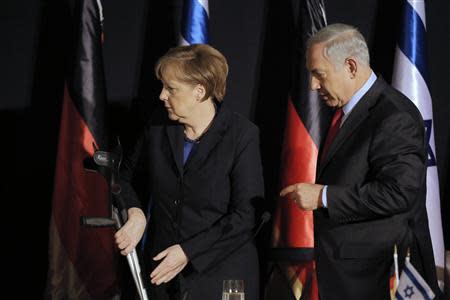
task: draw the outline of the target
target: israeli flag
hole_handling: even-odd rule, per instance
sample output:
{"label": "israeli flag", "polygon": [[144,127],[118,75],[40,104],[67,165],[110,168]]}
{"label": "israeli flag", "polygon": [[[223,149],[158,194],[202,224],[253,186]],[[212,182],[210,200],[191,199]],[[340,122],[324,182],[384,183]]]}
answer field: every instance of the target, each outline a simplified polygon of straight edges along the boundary
{"label": "israeli flag", "polygon": [[404,7],[403,26],[396,50],[392,85],[413,101],[420,111],[424,120],[428,145],[427,176],[427,187],[426,204],[435,262],[438,270],[438,278],[440,287],[444,286],[442,277],[444,266],[444,247],[438,176],[436,164],[433,115],[432,110],[432,101],[429,89],[429,79],[427,67],[425,38],[426,33],[425,5],[424,0],[404,0]]}
{"label": "israeli flag", "polygon": [[184,4],[183,13],[182,23],[181,28],[180,45],[201,44],[208,44],[208,37],[209,11],[208,0],[185,0]]}
{"label": "israeli flag", "polygon": [[429,300],[434,299],[435,295],[429,286],[409,261],[406,261],[395,296],[396,300]]}

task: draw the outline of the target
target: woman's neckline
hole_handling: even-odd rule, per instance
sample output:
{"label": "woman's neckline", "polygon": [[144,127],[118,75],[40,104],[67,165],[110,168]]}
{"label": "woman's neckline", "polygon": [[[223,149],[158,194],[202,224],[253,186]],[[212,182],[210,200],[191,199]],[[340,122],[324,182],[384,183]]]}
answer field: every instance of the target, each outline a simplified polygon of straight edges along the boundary
{"label": "woman's neckline", "polygon": [[210,122],[198,137],[194,139],[189,138],[186,133],[186,129],[184,129],[184,137],[185,141],[192,143],[199,143],[202,138],[208,131],[211,127],[217,114],[217,107],[215,103],[213,103],[214,107],[214,114]]}

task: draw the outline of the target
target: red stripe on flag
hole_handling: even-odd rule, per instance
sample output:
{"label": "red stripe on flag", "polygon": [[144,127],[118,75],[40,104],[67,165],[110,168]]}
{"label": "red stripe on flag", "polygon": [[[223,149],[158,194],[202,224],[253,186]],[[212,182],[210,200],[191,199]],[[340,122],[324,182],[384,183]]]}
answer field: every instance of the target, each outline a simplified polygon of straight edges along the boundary
{"label": "red stripe on flag", "polygon": [[[56,228],[63,248],[56,251],[65,251],[65,253],[50,253],[50,257],[59,256],[67,256],[76,271],[81,283],[93,299],[109,299],[118,292],[117,252],[113,237],[114,233],[113,228],[91,228],[80,226],[80,216],[100,216],[105,217],[109,216],[109,205],[107,183],[100,173],[86,171],[83,166],[83,159],[92,156],[94,139],[87,125],[74,105],[66,86],[64,92],[63,108],[59,138],[57,162],[55,174],[55,182],[52,213]],[[69,286],[61,286],[67,295],[76,295],[77,291],[70,289],[80,286],[80,282]],[[53,274],[50,276],[66,276],[64,268],[57,270],[63,274]],[[51,247],[49,251],[55,251]]]}
{"label": "red stripe on flag", "polygon": [[311,262],[300,264],[295,265],[296,274],[298,279],[302,282],[302,299],[315,300],[319,300],[317,280],[315,269],[315,262],[311,260]]}
{"label": "red stripe on flag", "polygon": [[[295,183],[302,182],[312,183],[315,181],[316,165],[318,152],[317,147],[314,143],[303,123],[299,117],[291,100],[289,98],[287,110],[287,122],[284,139],[281,168],[281,186],[282,188]],[[299,247],[314,248],[313,221],[313,217],[312,212],[301,211],[294,203],[286,198],[280,198],[278,202],[277,209],[275,215],[275,230],[279,232],[274,234],[274,246],[279,247]]]}

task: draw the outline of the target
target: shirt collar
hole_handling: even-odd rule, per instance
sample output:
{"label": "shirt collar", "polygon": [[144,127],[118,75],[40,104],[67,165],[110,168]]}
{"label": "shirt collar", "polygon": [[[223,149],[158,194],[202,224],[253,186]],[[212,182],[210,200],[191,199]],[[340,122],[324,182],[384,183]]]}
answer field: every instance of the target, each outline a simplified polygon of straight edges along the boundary
{"label": "shirt collar", "polygon": [[368,79],[360,89],[351,97],[350,101],[343,106],[344,118],[343,116],[342,124],[351,111],[366,93],[372,86],[375,82],[377,78],[377,77],[373,71],[372,71],[370,76]]}

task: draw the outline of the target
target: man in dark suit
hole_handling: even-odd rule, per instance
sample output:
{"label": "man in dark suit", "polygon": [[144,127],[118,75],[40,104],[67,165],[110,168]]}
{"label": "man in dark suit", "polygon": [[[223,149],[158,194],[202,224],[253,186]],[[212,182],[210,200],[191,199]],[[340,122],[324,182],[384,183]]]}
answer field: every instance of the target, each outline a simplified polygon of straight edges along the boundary
{"label": "man in dark suit", "polygon": [[402,268],[407,249],[411,248],[411,261],[437,295],[437,280],[425,205],[426,177],[426,145],[423,119],[413,103],[403,95],[389,86],[371,70],[367,45],[362,35],[354,27],[342,24],[333,24],[322,29],[307,42],[307,66],[311,74],[311,88],[317,91],[326,105],[334,108],[335,112],[325,141],[319,153],[316,184],[298,183],[284,188],[280,194],[294,201],[300,209],[314,210],[315,248],[320,299],[389,299],[389,279],[393,258],[394,244],[399,248],[399,263]]}

